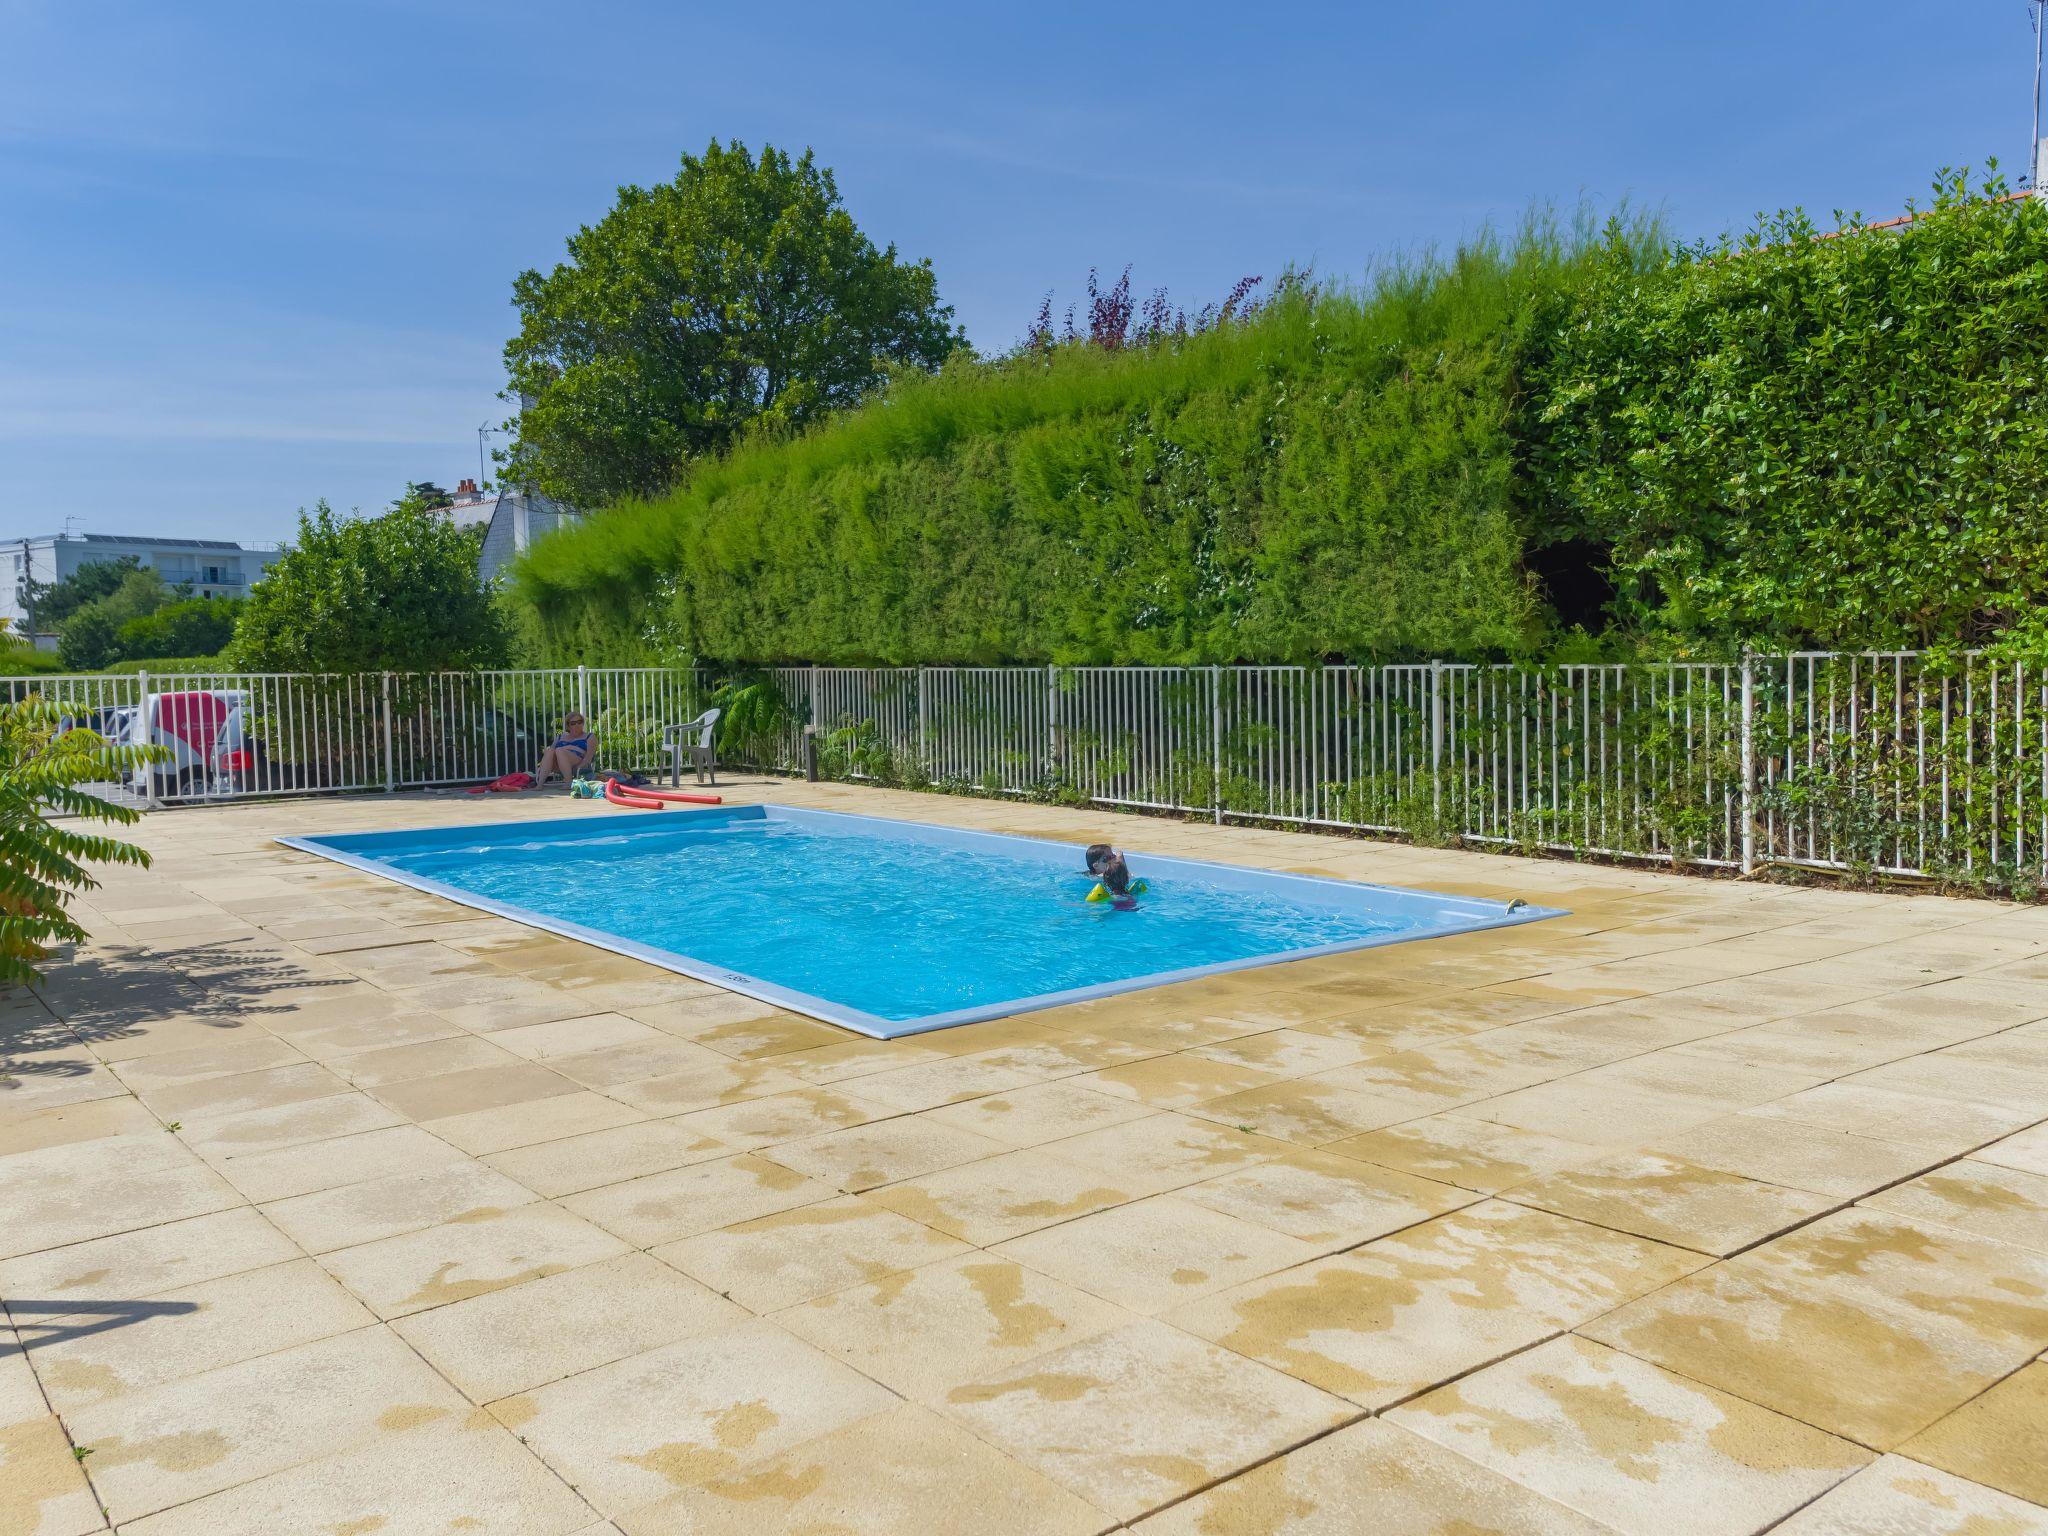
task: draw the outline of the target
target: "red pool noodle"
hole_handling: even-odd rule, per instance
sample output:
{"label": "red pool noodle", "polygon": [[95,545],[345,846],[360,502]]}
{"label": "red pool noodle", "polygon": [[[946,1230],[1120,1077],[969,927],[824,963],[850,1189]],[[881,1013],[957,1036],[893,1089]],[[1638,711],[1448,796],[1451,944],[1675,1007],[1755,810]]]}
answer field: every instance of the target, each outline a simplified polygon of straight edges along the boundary
{"label": "red pool noodle", "polygon": [[633,787],[626,792],[637,796],[669,802],[684,802],[711,805],[722,805],[722,797],[718,795],[663,790],[649,787]]}
{"label": "red pool noodle", "polygon": [[610,803],[624,807],[659,810],[666,808],[660,800],[650,799],[624,792],[616,780],[606,779],[604,797]]}

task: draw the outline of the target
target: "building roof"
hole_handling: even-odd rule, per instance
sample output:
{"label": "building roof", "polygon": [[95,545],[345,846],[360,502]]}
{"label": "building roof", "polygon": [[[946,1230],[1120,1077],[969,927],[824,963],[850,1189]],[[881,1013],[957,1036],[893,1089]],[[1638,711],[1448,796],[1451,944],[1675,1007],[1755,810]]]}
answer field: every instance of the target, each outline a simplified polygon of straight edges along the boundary
{"label": "building roof", "polygon": [[241,543],[236,541],[143,535],[114,535],[91,533],[59,533],[27,537],[22,540],[8,541],[34,543],[53,542],[123,544],[249,552],[276,552],[277,544]]}

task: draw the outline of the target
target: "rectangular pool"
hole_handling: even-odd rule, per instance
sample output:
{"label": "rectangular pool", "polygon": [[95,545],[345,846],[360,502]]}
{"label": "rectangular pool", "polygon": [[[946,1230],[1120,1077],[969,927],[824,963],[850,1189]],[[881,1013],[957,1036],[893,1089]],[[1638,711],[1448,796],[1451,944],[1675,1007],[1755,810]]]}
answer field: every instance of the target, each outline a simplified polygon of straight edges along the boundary
{"label": "rectangular pool", "polygon": [[892,1038],[1251,966],[1542,919],[1558,910],[1130,853],[1131,871],[1150,885],[1133,912],[1090,902],[1081,846],[771,804],[431,830],[280,839],[284,843],[522,923],[582,940],[877,1038]]}

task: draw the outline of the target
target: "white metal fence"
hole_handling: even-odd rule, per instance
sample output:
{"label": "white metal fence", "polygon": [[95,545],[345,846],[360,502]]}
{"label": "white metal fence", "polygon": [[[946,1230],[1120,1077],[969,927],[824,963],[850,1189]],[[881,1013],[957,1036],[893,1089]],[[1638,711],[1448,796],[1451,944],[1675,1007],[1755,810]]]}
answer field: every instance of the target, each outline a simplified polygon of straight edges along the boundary
{"label": "white metal fence", "polygon": [[[1404,832],[1435,838],[1746,868],[1768,862],[1980,877],[2029,888],[2048,874],[2048,673],[2018,663],[1904,653],[1811,653],[1661,664],[1155,667],[774,668],[764,674],[785,704],[774,727],[725,751],[784,773],[802,768],[808,730],[830,775],[1285,823]],[[662,727],[695,716],[715,694],[710,675],[692,670],[580,668],[443,674],[87,676],[0,680],[0,697],[40,693],[107,734],[140,741],[139,715],[205,737],[147,779],[107,790],[166,805],[241,796],[376,791],[476,782],[531,765],[572,707],[592,723],[602,765],[644,771],[663,767]]]}

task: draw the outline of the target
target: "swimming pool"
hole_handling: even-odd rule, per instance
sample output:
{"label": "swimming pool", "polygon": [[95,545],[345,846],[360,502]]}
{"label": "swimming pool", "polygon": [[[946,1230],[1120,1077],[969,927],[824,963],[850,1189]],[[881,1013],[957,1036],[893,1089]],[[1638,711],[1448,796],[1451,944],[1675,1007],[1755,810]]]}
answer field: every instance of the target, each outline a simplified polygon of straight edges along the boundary
{"label": "swimming pool", "polygon": [[770,804],[620,816],[591,816],[494,826],[279,839],[284,843],[539,928],[576,938],[877,1038],[897,1037],[1226,971],[1560,915],[1549,909],[1130,853],[1131,872],[1151,885],[1134,912],[1084,900],[1092,885],[1077,845]]}

